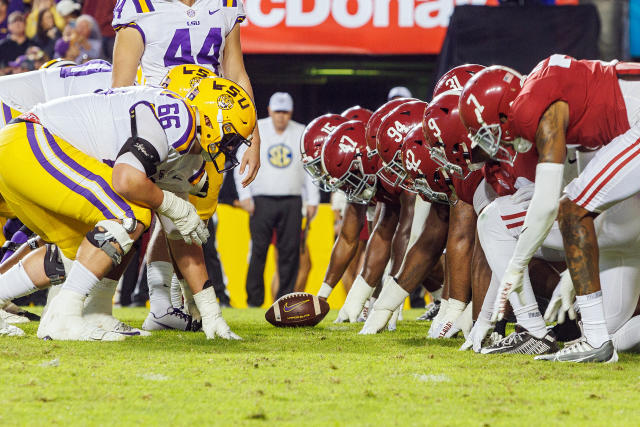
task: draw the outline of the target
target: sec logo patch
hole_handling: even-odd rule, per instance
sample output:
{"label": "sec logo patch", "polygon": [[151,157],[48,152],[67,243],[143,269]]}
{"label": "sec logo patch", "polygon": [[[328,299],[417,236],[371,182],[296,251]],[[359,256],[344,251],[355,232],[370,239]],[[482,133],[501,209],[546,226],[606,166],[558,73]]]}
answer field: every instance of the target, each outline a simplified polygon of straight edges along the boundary
{"label": "sec logo patch", "polygon": [[268,159],[271,164],[275,167],[280,168],[284,168],[288,167],[291,163],[292,159],[292,153],[288,146],[283,144],[279,144],[272,147],[268,150]]}

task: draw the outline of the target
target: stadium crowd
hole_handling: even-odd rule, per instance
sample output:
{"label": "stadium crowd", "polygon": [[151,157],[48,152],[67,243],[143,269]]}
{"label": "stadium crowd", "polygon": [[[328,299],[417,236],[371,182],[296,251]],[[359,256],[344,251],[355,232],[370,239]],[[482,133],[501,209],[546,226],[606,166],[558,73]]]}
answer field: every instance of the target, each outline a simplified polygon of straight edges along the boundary
{"label": "stadium crowd", "polygon": [[110,25],[115,0],[86,0],[82,1],[68,0],[33,0],[29,1],[11,0],[0,0],[0,75],[10,74],[35,70],[52,58],[61,58],[80,63],[99,58],[110,59],[116,34]]}

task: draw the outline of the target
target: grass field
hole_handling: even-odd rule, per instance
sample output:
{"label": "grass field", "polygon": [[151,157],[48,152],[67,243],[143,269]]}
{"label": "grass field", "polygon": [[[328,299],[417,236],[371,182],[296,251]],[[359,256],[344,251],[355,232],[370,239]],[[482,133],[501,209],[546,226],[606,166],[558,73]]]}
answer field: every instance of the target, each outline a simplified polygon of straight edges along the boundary
{"label": "grass field", "polygon": [[[478,425],[638,425],[640,421],[640,356],[622,354],[617,365],[572,365],[537,362],[526,356],[484,356],[456,351],[463,340],[426,341],[427,323],[407,320],[399,323],[398,331],[374,336],[357,336],[360,325],[334,325],[335,310],[314,329],[276,329],[264,321],[262,309],[229,309],[223,313],[233,329],[245,339],[241,342],[207,341],[202,333],[161,332],[147,338],[133,338],[121,343],[80,343],[39,341],[35,336],[37,323],[25,326],[26,338],[0,338],[0,425],[330,425]],[[115,309],[117,316],[139,327],[147,309]],[[420,310],[405,311],[405,319],[415,319]]]}

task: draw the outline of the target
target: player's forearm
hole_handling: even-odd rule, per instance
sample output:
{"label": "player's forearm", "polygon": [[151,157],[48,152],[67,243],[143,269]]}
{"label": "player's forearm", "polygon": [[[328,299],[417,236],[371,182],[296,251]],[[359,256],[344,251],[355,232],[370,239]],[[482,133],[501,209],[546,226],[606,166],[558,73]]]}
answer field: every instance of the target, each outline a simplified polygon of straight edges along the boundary
{"label": "player's forearm", "polygon": [[135,28],[122,28],[117,32],[114,46],[113,57],[112,88],[123,87],[133,85],[136,79],[136,74],[144,49],[144,43],[140,34]]}
{"label": "player's forearm", "polygon": [[335,243],[332,251],[330,261],[325,276],[324,282],[330,286],[335,287],[342,277],[347,268],[355,256],[357,251],[358,241],[358,235],[347,237],[341,233]]}
{"label": "player's forearm", "polygon": [[155,210],[161,205],[164,195],[161,189],[156,185],[142,172],[126,164],[116,164],[113,170],[112,179],[112,184],[115,191],[123,197],[128,200],[139,205],[150,208]]}
{"label": "player's forearm", "polygon": [[452,213],[449,228],[449,234],[446,247],[448,256],[446,258],[447,269],[450,273],[450,297],[459,301],[468,302],[471,296],[471,264],[475,239],[475,226],[477,218],[473,207],[469,204],[459,201],[455,206],[451,208]]}
{"label": "player's forearm", "polygon": [[556,163],[538,163],[536,170],[536,184],[533,196],[526,215],[522,230],[510,263],[510,268],[524,269],[527,265],[548,234],[557,216],[560,196],[562,190],[564,165]]}
{"label": "player's forearm", "polygon": [[443,252],[447,241],[448,219],[448,206],[434,204],[431,208],[424,228],[421,234],[408,252],[404,263],[400,271],[397,276],[397,282],[402,288],[409,292],[413,291],[425,278],[438,262]]}
{"label": "player's forearm", "polygon": [[390,259],[392,242],[391,238],[385,236],[379,232],[380,227],[377,226],[370,238],[366,248],[363,268],[361,274],[369,286],[374,287],[381,281],[386,266]]}

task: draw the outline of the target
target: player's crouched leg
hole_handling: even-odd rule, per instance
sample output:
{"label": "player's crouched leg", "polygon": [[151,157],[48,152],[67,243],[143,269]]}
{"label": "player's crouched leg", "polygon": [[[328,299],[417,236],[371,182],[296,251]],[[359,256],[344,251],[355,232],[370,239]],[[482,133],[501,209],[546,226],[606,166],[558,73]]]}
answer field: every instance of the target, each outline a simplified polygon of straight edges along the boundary
{"label": "player's crouched leg", "polygon": [[123,258],[129,251],[134,241],[139,238],[144,230],[144,225],[133,219],[126,219],[122,221],[114,220],[100,220],[93,229],[88,232],[77,250],[76,258],[71,265],[68,275],[58,294],[53,300],[50,307],[42,319],[38,332],[38,338],[62,340],[83,340],[116,341],[124,340],[129,333],[114,332],[101,328],[83,318],[82,313],[86,297],[104,276],[113,268],[121,264]]}

